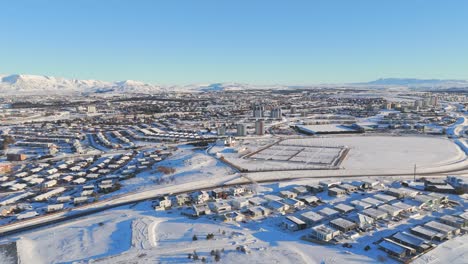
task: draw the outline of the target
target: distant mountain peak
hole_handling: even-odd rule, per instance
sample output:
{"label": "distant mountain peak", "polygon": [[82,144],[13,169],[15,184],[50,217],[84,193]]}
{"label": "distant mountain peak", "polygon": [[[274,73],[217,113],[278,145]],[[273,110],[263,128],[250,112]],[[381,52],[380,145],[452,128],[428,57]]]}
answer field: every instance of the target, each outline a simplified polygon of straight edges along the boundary
{"label": "distant mountain peak", "polygon": [[445,79],[429,79],[407,78],[379,78],[379,79],[365,83],[363,84],[382,85],[392,85],[413,86],[413,85],[417,86],[426,85],[424,86],[433,85],[449,85],[464,84],[468,84],[468,81],[464,80]]}
{"label": "distant mountain peak", "polygon": [[31,94],[54,93],[68,93],[72,92],[85,93],[152,93],[161,91],[161,87],[152,85],[137,81],[132,80],[128,80],[116,82],[109,82],[94,80],[82,80],[52,77],[39,75],[13,74],[9,75],[0,76],[0,93],[5,94]]}

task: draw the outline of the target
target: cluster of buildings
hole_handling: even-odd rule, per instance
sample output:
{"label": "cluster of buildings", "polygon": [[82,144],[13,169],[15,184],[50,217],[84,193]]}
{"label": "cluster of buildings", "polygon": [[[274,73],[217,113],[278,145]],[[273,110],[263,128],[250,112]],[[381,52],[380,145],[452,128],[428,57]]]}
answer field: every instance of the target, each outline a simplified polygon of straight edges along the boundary
{"label": "cluster of buildings", "polygon": [[151,169],[153,164],[164,159],[170,154],[166,151],[134,151],[116,155],[102,156],[98,155],[86,158],[72,159],[55,162],[51,161],[35,163],[20,167],[7,174],[0,175],[0,190],[16,192],[0,199],[0,205],[3,211],[2,218],[7,218],[11,221],[20,220],[42,214],[66,209],[86,203],[96,201],[100,195],[116,191],[120,188],[120,181],[133,177],[140,172]]}

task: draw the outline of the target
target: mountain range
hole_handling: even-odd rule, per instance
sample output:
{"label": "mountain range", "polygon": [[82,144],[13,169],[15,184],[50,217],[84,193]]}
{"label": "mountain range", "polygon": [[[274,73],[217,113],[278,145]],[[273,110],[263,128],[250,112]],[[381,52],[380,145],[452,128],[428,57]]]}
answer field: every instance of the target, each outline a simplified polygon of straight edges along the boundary
{"label": "mountain range", "polygon": [[[152,94],[171,91],[191,91],[193,92],[233,90],[260,89],[294,89],[298,86],[276,85],[256,85],[237,83],[225,83],[203,84],[164,86],[149,84],[143,82],[131,80],[112,82],[93,80],[80,80],[38,75],[12,74],[14,75],[0,75],[0,94],[9,95],[30,95],[53,94],[68,94],[72,93],[85,94]],[[386,87],[429,88],[433,89],[468,88],[468,81],[464,80],[451,80],[402,78],[384,78],[369,82],[339,85],[345,87]],[[336,85],[329,84],[327,85],[315,85],[306,87],[336,87]]]}

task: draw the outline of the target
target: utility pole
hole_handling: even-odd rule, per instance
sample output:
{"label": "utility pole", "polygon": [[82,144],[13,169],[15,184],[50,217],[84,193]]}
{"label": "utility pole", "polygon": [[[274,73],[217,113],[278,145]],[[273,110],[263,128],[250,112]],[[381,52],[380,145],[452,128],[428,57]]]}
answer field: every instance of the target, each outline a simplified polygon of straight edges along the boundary
{"label": "utility pole", "polygon": [[414,181],[416,181],[416,172],[417,168],[416,164],[414,164]]}

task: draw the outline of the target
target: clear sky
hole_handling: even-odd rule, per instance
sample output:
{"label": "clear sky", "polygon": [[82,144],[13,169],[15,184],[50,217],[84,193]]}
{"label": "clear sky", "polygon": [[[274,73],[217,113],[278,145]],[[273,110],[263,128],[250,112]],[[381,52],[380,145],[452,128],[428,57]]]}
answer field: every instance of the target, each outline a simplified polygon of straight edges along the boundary
{"label": "clear sky", "polygon": [[281,1],[269,0],[186,0],[146,1],[130,0],[124,1],[112,0],[12,0],[2,2],[0,6],[0,74],[39,74],[84,79],[117,80],[133,79],[158,84],[177,84],[223,82],[244,82],[264,84],[308,84],[330,82],[358,82],[384,77],[447,78],[468,79],[468,0],[285,0]]}

